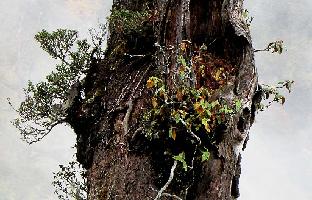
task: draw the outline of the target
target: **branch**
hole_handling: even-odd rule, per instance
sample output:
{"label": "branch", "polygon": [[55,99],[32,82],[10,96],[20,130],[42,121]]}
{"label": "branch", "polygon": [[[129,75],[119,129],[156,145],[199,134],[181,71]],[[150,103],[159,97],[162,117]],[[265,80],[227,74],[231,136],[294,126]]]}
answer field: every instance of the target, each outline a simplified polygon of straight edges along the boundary
{"label": "branch", "polygon": [[136,130],[133,134],[131,140],[135,140],[134,139],[137,135],[138,133],[144,130],[143,127],[140,127],[137,129]]}
{"label": "branch", "polygon": [[168,187],[172,181],[174,177],[174,173],[177,165],[177,161],[175,159],[173,166],[172,166],[169,178],[165,185],[160,189],[157,195],[154,199],[155,200],[159,200],[162,195],[164,195],[163,193]]}
{"label": "branch", "polygon": [[147,56],[145,55],[141,54],[143,55],[137,54],[132,54],[124,53],[124,56],[129,56],[130,58],[141,57],[141,58]]}
{"label": "branch", "polygon": [[[62,120],[60,120],[50,125],[49,126],[49,127],[45,129],[47,130],[41,130],[37,129],[33,131],[35,132],[39,132],[36,134],[27,134],[23,135],[24,138],[26,142],[30,145],[32,144],[40,141],[51,132],[54,127],[60,124],[64,123],[64,121]],[[41,136],[36,138],[36,139],[29,141],[25,138],[26,136],[27,135],[33,135],[33,137],[37,137],[35,136],[41,135]]]}
{"label": "branch", "polygon": [[187,127],[186,122],[182,119],[180,119],[181,123],[187,128],[187,132],[189,132],[198,142],[200,146],[201,142],[201,139],[194,133],[193,132],[193,131],[188,128]]}
{"label": "branch", "polygon": [[266,49],[258,49],[254,50],[255,54],[257,52],[264,52],[269,51],[269,48],[264,48]]}

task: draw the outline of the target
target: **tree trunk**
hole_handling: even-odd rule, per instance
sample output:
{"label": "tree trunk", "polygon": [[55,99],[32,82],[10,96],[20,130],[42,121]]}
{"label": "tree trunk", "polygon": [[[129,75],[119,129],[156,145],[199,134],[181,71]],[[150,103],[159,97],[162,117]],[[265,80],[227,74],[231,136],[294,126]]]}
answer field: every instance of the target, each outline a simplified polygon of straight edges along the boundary
{"label": "tree trunk", "polygon": [[[115,27],[110,20],[110,34],[105,60],[94,60],[80,92],[85,94],[77,97],[69,112],[68,120],[77,134],[77,160],[87,169],[88,199],[155,199],[160,190],[166,183],[170,183],[159,199],[191,199],[228,200],[238,198],[239,194],[238,186],[240,171],[241,152],[248,137],[248,131],[254,119],[256,98],[257,76],[254,64],[254,56],[248,27],[242,17],[242,8],[243,0],[143,0],[114,0],[113,9],[143,12],[147,11],[148,15],[143,23],[139,25],[132,25],[136,28],[125,35],[125,31]],[[243,107],[240,112],[233,115],[224,124],[214,131],[217,136],[215,144],[209,146],[210,157],[208,162],[198,162],[187,172],[176,170],[172,182],[168,181],[174,163],[173,159],[166,156],[166,145],[160,140],[150,141],[144,137],[144,129],[141,125],[142,114],[150,107],[151,94],[146,88],[146,82],[150,76],[159,75],[159,71],[164,71],[163,75],[169,89],[173,90],[177,65],[177,56],[180,44],[186,40],[191,41],[194,49],[205,44],[210,55],[209,62],[213,64],[220,60],[235,68],[235,72],[225,85],[214,94],[216,98],[221,98],[230,103],[235,99],[241,99]],[[159,47],[164,47],[168,53],[159,53]],[[195,87],[204,86],[197,78]],[[163,66],[167,66],[167,70],[159,70]],[[178,144],[174,144],[175,148],[179,149]]]}

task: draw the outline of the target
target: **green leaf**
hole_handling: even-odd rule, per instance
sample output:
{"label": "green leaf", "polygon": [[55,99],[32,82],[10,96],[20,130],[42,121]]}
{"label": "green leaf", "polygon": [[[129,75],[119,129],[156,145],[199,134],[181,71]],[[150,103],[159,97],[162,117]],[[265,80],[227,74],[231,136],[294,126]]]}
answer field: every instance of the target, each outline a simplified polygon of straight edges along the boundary
{"label": "green leaf", "polygon": [[205,109],[208,107],[208,102],[207,102],[203,99],[201,99],[199,103],[200,103],[201,107]]}
{"label": "green leaf", "polygon": [[185,159],[185,153],[183,152],[177,155],[178,156],[173,156],[173,159],[178,161],[182,163],[183,167],[183,168],[186,172],[188,167],[186,162]]}
{"label": "green leaf", "polygon": [[223,107],[218,111],[221,113],[228,114],[232,112],[232,110],[227,108],[229,107],[227,105],[223,105]]}
{"label": "green leaf", "polygon": [[206,111],[207,116],[210,117],[212,114],[208,108]]}
{"label": "green leaf", "polygon": [[236,100],[235,103],[235,108],[236,112],[239,112],[241,108],[242,104],[241,100]]}
{"label": "green leaf", "polygon": [[219,101],[217,99],[215,102],[214,100],[211,104],[212,109],[213,108],[218,105],[219,105]]}
{"label": "green leaf", "polygon": [[174,118],[177,125],[181,120],[181,117],[179,113],[177,111],[174,116]]}
{"label": "green leaf", "polygon": [[210,154],[210,153],[206,147],[205,150],[206,151],[201,151],[202,155],[202,160],[201,158],[202,162],[207,161],[209,160]]}
{"label": "green leaf", "polygon": [[209,120],[207,118],[203,118],[201,121],[204,126],[208,124]]}
{"label": "green leaf", "polygon": [[187,65],[185,59],[181,56],[178,57],[178,62],[179,62],[184,66],[186,67]]}

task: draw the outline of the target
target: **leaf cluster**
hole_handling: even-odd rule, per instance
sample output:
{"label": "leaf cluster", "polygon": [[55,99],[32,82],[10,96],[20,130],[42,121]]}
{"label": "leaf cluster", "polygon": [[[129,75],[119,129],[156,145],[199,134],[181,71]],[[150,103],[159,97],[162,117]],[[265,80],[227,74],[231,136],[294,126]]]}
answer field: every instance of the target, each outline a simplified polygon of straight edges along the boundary
{"label": "leaf cluster", "polygon": [[[65,122],[66,116],[66,111],[69,106],[69,99],[74,95],[69,93],[72,86],[82,81],[90,65],[93,54],[98,53],[97,55],[100,56],[101,51],[101,42],[104,38],[95,38],[95,35],[92,36],[93,45],[89,44],[86,39],[79,40],[77,31],[64,29],[59,29],[50,33],[45,30],[43,30],[35,35],[35,38],[40,45],[42,49],[46,51],[51,57],[59,61],[54,70],[50,74],[46,76],[46,80],[36,83],[29,81],[27,87],[24,89],[25,99],[20,105],[17,110],[19,117],[12,121],[13,125],[21,132],[22,137],[26,142],[31,143],[39,141],[49,133],[53,127],[61,123]],[[77,87],[75,91],[77,94]]]}
{"label": "leaf cluster", "polygon": [[292,80],[284,80],[286,81],[282,81],[278,82],[276,86],[274,86],[263,84],[260,89],[261,91],[263,103],[259,103],[257,106],[257,109],[261,111],[263,111],[271,106],[273,102],[279,103],[282,105],[284,104],[286,100],[285,96],[281,94],[281,90],[284,89],[286,89],[290,94],[294,81]]}
{"label": "leaf cluster", "polygon": [[87,198],[87,187],[85,175],[86,171],[82,169],[82,168],[78,162],[74,161],[70,161],[67,166],[61,165],[59,165],[60,169],[61,170],[56,173],[54,173],[54,180],[52,183],[55,188],[55,193],[58,197],[61,200],[75,199],[76,200],[86,200]]}
{"label": "leaf cluster", "polygon": [[146,85],[149,88],[155,92],[151,100],[152,109],[148,110],[145,115],[144,120],[151,122],[151,128],[146,133],[149,138],[158,137],[157,132],[153,131],[154,125],[168,123],[169,130],[169,137],[175,140],[177,136],[177,130],[182,127],[191,132],[203,131],[204,129],[207,134],[212,133],[217,126],[226,120],[226,117],[240,111],[241,107],[241,101],[237,100],[230,105],[228,105],[225,101],[219,100],[210,100],[210,93],[208,89],[203,87],[197,89],[185,86],[178,89],[175,94],[169,96],[169,91],[167,90],[163,81],[156,77],[150,77]]}
{"label": "leaf cluster", "polygon": [[283,41],[281,40],[277,40],[279,41],[270,42],[266,48],[264,49],[260,49],[253,51],[256,52],[261,52],[265,51],[269,52],[274,53],[282,54],[285,48],[284,49]]}
{"label": "leaf cluster", "polygon": [[[212,95],[218,88],[225,86],[233,68],[217,59],[217,64],[210,61],[211,59],[208,53],[203,52],[207,50],[202,46],[199,54],[192,53],[193,56],[188,56],[189,43],[184,42],[180,44],[180,53],[177,58],[177,64],[178,68],[175,76],[174,89],[170,88],[163,79],[156,77],[151,77],[146,81],[146,86],[151,92],[152,96],[150,100],[151,108],[144,113],[143,120],[145,132],[145,136],[150,139],[161,139],[175,141],[182,138],[182,140],[190,140],[197,144],[196,146],[201,149],[201,160],[205,161],[209,159],[209,151],[201,142],[201,140],[209,141],[210,145],[214,144],[216,136],[216,130],[218,126],[225,123],[229,117],[241,111],[242,104],[241,100],[237,99],[232,102],[226,102],[225,100],[213,98]],[[173,157],[173,158],[181,163],[185,172],[188,168],[185,159],[185,153],[183,152]],[[200,84],[191,84],[201,79],[207,84],[197,88]]]}
{"label": "leaf cluster", "polygon": [[244,9],[242,13],[242,17],[246,23],[249,28],[251,24],[254,18],[255,17],[253,17],[249,15],[249,11],[246,9]]}

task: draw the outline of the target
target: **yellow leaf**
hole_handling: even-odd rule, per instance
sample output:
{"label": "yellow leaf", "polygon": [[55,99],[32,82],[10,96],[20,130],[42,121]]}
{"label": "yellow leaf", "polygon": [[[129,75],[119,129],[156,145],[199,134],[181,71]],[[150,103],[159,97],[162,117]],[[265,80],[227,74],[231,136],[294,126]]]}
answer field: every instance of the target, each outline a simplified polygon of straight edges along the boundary
{"label": "yellow leaf", "polygon": [[183,51],[185,51],[187,47],[187,44],[184,42],[183,41],[180,45],[180,49]]}
{"label": "yellow leaf", "polygon": [[221,79],[222,72],[224,71],[224,68],[219,68],[221,69],[218,69],[214,76],[214,77],[216,81],[220,81]]}
{"label": "yellow leaf", "polygon": [[202,120],[202,124],[203,124],[205,128],[208,133],[211,131],[209,123],[210,119],[204,118]]}
{"label": "yellow leaf", "polygon": [[197,101],[194,105],[194,109],[197,110],[200,108],[200,103],[198,102]]}
{"label": "yellow leaf", "polygon": [[186,69],[182,64],[179,69],[179,72],[182,73],[186,71]]}
{"label": "yellow leaf", "polygon": [[209,133],[211,132],[211,131],[210,127],[208,123],[206,123],[205,126],[206,131]]}
{"label": "yellow leaf", "polygon": [[194,109],[196,110],[198,114],[202,114],[204,111],[204,110],[200,104],[201,103],[197,102],[194,104]]}
{"label": "yellow leaf", "polygon": [[221,70],[218,70],[215,75],[214,77],[216,81],[217,79],[217,81],[221,79],[220,78]]}
{"label": "yellow leaf", "polygon": [[175,140],[176,140],[176,129],[174,127],[172,130],[172,139]]}
{"label": "yellow leaf", "polygon": [[157,100],[154,96],[152,99],[152,104],[153,108],[156,108],[158,104],[157,101]]}
{"label": "yellow leaf", "polygon": [[174,141],[176,138],[176,128],[174,127],[170,127],[169,132],[169,137],[171,137]]}
{"label": "yellow leaf", "polygon": [[147,81],[146,87],[148,88],[152,88],[154,85],[154,81],[150,79]]}

